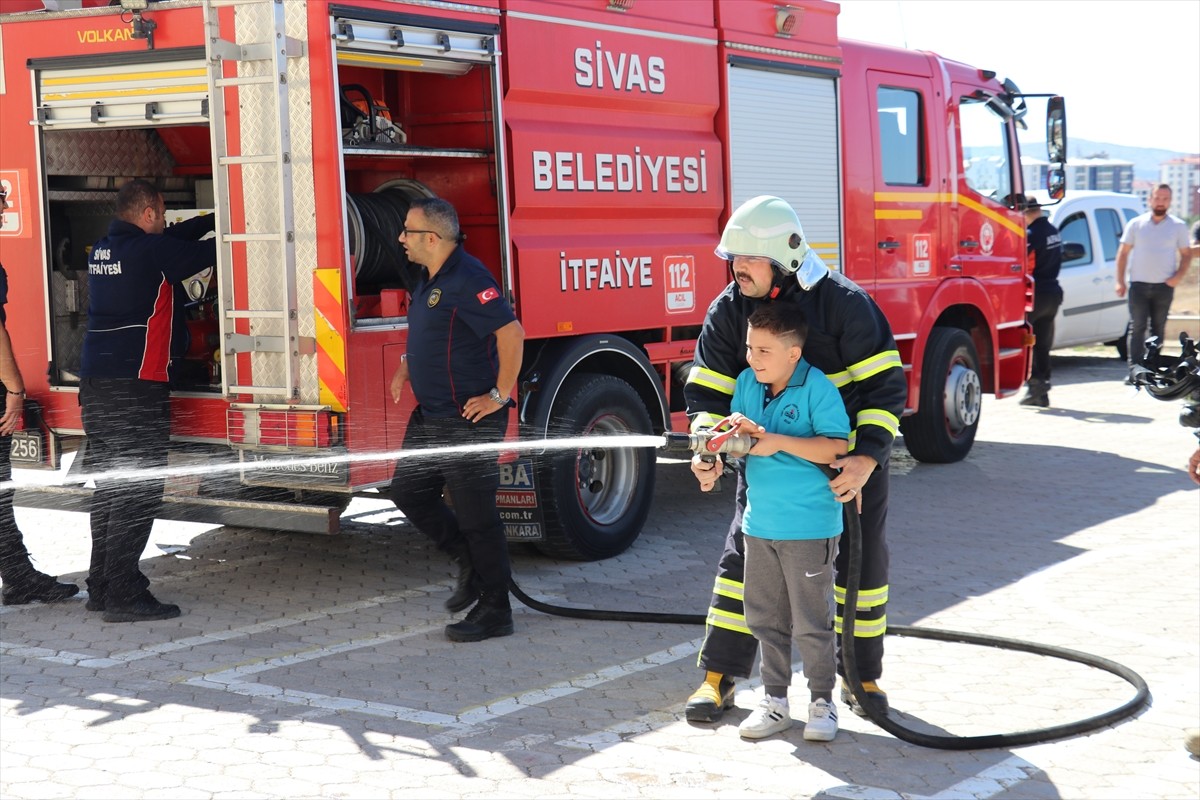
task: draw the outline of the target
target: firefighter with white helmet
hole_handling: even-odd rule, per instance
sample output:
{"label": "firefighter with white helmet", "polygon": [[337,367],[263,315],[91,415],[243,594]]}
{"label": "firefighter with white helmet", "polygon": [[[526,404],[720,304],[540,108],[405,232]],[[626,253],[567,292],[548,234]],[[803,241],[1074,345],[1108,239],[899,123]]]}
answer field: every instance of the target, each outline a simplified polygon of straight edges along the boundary
{"label": "firefighter with white helmet", "polygon": [[[861,515],[862,562],[860,590],[855,627],[856,660],[868,700],[886,713],[888,699],[877,683],[881,675],[888,592],[888,553],[885,534],[890,450],[907,400],[907,379],[887,318],[867,293],[844,275],[829,269],[809,245],[794,209],[782,198],[764,195],[748,200],[734,211],[725,227],[715,253],[729,262],[733,280],[709,307],[684,392],[693,431],[709,428],[728,415],[736,377],[746,366],[745,339],[748,316],[764,302],[791,302],[800,305],[810,325],[803,356],[838,386],[852,424],[849,454],[831,464],[841,472],[829,485],[841,502],[854,501]],[[706,672],[704,681],[687,701],[685,715],[691,721],[715,721],[733,704],[734,678],[749,677],[758,646],[745,620],[743,604],[744,549],[741,522],[746,503],[746,486],[739,458],[732,463],[737,476],[735,511],[720,561],[698,665]],[[835,594],[838,601],[834,630],[841,632],[847,555],[843,549],[836,562]],[[720,467],[694,457],[692,468],[703,488],[711,488]],[[862,715],[862,707],[843,685],[842,700]]]}

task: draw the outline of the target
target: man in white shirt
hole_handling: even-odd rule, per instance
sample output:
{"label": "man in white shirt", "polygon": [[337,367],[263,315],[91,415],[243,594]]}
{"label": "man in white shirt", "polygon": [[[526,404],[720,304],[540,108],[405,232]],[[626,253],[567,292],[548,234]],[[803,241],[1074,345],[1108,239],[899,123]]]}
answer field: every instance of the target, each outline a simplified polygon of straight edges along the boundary
{"label": "man in white shirt", "polygon": [[1167,213],[1172,197],[1171,187],[1161,183],[1154,189],[1149,203],[1150,211],[1135,218],[1128,223],[1121,238],[1117,258],[1115,291],[1118,297],[1128,296],[1131,324],[1128,346],[1130,368],[1142,362],[1147,336],[1163,337],[1168,313],[1173,299],[1174,289],[1186,275],[1191,259],[1187,227],[1184,221]]}

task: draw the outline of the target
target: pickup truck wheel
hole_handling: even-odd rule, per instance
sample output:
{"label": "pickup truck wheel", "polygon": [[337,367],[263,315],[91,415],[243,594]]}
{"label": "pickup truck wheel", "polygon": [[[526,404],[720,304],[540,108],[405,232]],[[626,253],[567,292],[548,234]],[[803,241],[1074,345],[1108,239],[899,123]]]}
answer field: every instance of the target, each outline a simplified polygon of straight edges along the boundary
{"label": "pickup truck wheel", "polygon": [[[617,555],[626,550],[639,535],[650,509],[655,483],[655,449],[647,448],[589,448],[549,451],[540,459],[539,478],[546,531],[545,539],[536,546],[546,556],[576,560],[597,560]],[[581,374],[567,378],[553,407],[551,435],[576,436],[621,436],[653,433],[648,412],[634,389],[626,382],[609,375]]]}
{"label": "pickup truck wheel", "polygon": [[920,388],[920,404],[917,413],[900,421],[905,445],[915,459],[928,463],[951,463],[963,459],[971,449],[979,424],[982,402],[982,390],[977,353],[969,334],[961,329],[940,327],[932,330],[927,346]]}
{"label": "pickup truck wheel", "polygon": [[1119,358],[1123,362],[1128,362],[1128,340],[1132,326],[1132,321],[1127,323],[1124,334],[1119,338],[1111,342],[1104,343],[1115,347]]}

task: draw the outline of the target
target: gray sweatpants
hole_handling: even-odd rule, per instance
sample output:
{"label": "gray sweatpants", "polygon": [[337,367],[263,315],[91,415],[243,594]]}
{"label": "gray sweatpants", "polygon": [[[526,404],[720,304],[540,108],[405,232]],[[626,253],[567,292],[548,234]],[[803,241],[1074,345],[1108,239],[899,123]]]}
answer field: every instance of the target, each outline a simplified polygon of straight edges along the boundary
{"label": "gray sweatpants", "polygon": [[767,696],[786,698],[792,675],[791,641],[795,640],[810,693],[832,693],[836,683],[835,636],[833,629],[833,563],[837,553],[837,538],[806,540],[771,540],[745,535],[744,604],[747,623],[761,645],[761,676]]}

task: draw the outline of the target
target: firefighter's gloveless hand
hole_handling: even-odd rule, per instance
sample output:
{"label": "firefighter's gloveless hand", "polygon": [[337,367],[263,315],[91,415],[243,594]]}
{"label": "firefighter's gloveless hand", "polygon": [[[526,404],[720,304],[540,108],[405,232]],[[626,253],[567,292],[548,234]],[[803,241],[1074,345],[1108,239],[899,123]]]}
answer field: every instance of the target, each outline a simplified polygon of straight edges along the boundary
{"label": "firefighter's gloveless hand", "polygon": [[408,379],[409,373],[406,360],[402,360],[400,364],[393,376],[390,383],[390,393],[392,398],[395,403],[399,403],[403,386]]}
{"label": "firefighter's gloveless hand", "polygon": [[507,401],[498,405],[489,394],[469,398],[464,404],[462,416],[475,424],[485,417],[506,407]]}
{"label": "firefighter's gloveless hand", "polygon": [[829,464],[832,468],[841,470],[839,474],[830,481],[830,487],[838,501],[844,503],[855,500],[857,505],[857,510],[861,513],[861,490],[878,464],[873,457],[862,455],[848,455],[837,459]]}
{"label": "firefighter's gloveless hand", "polygon": [[5,407],[3,415],[0,419],[0,436],[8,436],[14,432],[22,418],[24,407],[24,397],[18,394],[6,393]]}
{"label": "firefighter's gloveless hand", "polygon": [[701,491],[706,492],[712,491],[723,471],[723,465],[719,458],[711,461],[704,461],[702,456],[696,453],[691,460],[691,469],[700,484]]}

